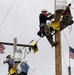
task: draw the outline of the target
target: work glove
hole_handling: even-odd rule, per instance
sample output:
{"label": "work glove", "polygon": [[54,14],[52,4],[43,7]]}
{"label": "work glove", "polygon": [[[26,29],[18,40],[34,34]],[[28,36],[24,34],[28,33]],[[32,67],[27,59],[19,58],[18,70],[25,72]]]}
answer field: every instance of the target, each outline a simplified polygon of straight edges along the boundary
{"label": "work glove", "polygon": [[50,17],[50,21],[51,20],[54,18],[54,14],[53,13]]}
{"label": "work glove", "polygon": [[3,63],[4,64],[7,62],[4,60]]}
{"label": "work glove", "polygon": [[52,14],[48,12],[48,15],[52,15]]}
{"label": "work glove", "polygon": [[70,7],[71,5],[72,4],[67,5]]}

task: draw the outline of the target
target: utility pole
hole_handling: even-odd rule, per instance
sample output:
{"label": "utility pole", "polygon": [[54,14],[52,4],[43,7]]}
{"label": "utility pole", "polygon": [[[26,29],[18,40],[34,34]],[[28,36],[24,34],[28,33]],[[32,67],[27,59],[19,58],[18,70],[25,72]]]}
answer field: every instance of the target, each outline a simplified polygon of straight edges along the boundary
{"label": "utility pole", "polygon": [[[61,55],[61,35],[60,30],[56,30],[58,31],[55,31],[55,42],[59,42],[58,43],[55,48],[55,67],[56,75],[62,75],[62,68]],[[58,14],[55,12],[55,18],[59,16],[58,15],[61,15],[59,14]],[[55,10],[56,12],[56,0],[55,1]],[[60,17],[58,21],[60,22]]]}
{"label": "utility pole", "polygon": [[62,69],[61,56],[61,35],[60,30],[56,31],[55,32],[55,41],[59,42],[58,43],[56,47],[55,48],[55,63],[56,67],[55,65],[56,72],[56,75],[62,75]]}
{"label": "utility pole", "polygon": [[[59,42],[58,43],[55,48],[55,63],[56,67],[55,65],[56,75],[62,75],[62,64],[61,59],[62,61],[61,54],[61,29],[60,31],[61,28],[59,30],[55,31],[55,42]],[[65,1],[66,0],[55,0],[55,21],[56,19],[59,23],[60,28],[61,26],[63,26],[60,21],[60,18],[64,13],[71,5],[70,3],[66,8]],[[68,70],[69,68],[69,75],[71,75],[71,71],[70,70],[71,68],[69,66]],[[60,6],[60,10],[59,8],[58,11],[56,6],[58,6],[58,9]],[[56,4],[58,3],[59,5]],[[60,5],[60,3],[61,3],[61,4]],[[66,25],[66,27],[67,27],[67,26]],[[64,27],[63,28],[64,30]]]}
{"label": "utility pole", "polygon": [[[14,38],[14,48],[13,57],[15,54],[16,49],[17,51],[17,38]],[[19,64],[14,62],[14,66],[18,65]],[[16,74],[17,75],[17,71]],[[15,69],[16,69],[16,68],[15,67]]]}
{"label": "utility pole", "polygon": [[71,75],[71,67],[69,65],[68,70],[68,75]]}
{"label": "utility pole", "polygon": [[13,57],[14,55],[14,54],[17,49],[17,38],[14,38],[14,48]]}

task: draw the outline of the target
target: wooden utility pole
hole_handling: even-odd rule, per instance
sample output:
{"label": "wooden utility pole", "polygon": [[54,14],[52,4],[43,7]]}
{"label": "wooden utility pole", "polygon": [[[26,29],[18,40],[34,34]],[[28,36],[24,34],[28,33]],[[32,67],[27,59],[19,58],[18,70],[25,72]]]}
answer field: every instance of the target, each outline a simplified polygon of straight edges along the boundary
{"label": "wooden utility pole", "polygon": [[[17,38],[14,38],[14,48],[13,57],[15,54],[16,49],[17,51]],[[19,64],[14,62],[14,66],[18,65],[16,64]],[[17,75],[17,71],[16,74]]]}
{"label": "wooden utility pole", "polygon": [[17,49],[17,38],[14,38],[14,48],[13,57],[14,55],[14,54]]}
{"label": "wooden utility pole", "polygon": [[60,34],[61,36],[60,31],[61,30],[55,32],[55,41],[59,43],[57,45],[55,48],[55,63],[56,67],[55,65],[56,73],[56,75],[62,75],[62,69],[61,56],[61,39],[60,41],[61,37]]}
{"label": "wooden utility pole", "polygon": [[[62,69],[61,56],[61,35],[60,30],[56,30],[58,31],[55,31],[55,42],[59,42],[58,43],[55,48],[55,67],[56,75],[62,75]],[[55,19],[59,14],[57,14],[55,13],[56,17],[55,15]],[[55,5],[56,5],[56,0],[55,1]],[[60,21],[59,19],[58,21]],[[57,6],[55,6],[55,7],[56,7]],[[56,11],[56,10],[55,9],[55,11]]]}

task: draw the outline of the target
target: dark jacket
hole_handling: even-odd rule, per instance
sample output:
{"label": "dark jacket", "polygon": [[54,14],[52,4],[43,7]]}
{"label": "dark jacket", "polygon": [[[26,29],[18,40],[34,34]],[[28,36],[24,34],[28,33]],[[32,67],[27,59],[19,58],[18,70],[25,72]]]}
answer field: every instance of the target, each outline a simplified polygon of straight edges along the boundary
{"label": "dark jacket", "polygon": [[43,23],[47,24],[46,23],[46,20],[51,20],[53,17],[53,15],[49,16],[51,17],[48,17],[45,15],[41,13],[39,16],[39,20],[40,24]]}
{"label": "dark jacket", "polygon": [[68,7],[65,12],[64,15],[68,16],[71,15],[71,11],[69,7]]}

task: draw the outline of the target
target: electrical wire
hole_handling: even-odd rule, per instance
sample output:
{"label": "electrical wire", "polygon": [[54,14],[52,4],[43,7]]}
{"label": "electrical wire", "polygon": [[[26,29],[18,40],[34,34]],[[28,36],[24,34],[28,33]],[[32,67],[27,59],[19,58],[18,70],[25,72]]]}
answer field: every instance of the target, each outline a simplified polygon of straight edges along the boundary
{"label": "electrical wire", "polygon": [[[74,0],[71,1],[73,2],[69,3],[72,5],[74,2]],[[67,0],[64,1],[68,4],[69,4],[67,1]],[[74,9],[73,7],[69,7],[72,9]]]}
{"label": "electrical wire", "polygon": [[41,37],[36,41],[39,42],[41,38]]}
{"label": "electrical wire", "polygon": [[3,19],[1,23],[0,22],[0,27],[2,25],[10,11],[15,2],[15,0],[14,0],[6,14]]}
{"label": "electrical wire", "polygon": [[63,33],[66,40],[68,47],[69,45],[69,43],[65,34],[64,30],[63,29]]}
{"label": "electrical wire", "polygon": [[[66,40],[68,47],[70,46],[66,36],[64,31],[63,29],[64,36]],[[70,56],[69,58],[69,67],[70,65]]]}
{"label": "electrical wire", "polygon": [[[65,63],[66,73],[67,73],[67,65],[65,59],[63,49],[62,51],[62,55]],[[67,75],[69,74],[65,74]]]}
{"label": "electrical wire", "polygon": [[[28,44],[28,45],[34,41],[35,40],[31,40]],[[25,48],[24,46],[21,50],[25,49]]]}
{"label": "electrical wire", "polygon": [[[25,52],[27,51],[25,47],[24,46],[21,50],[25,49],[24,50],[24,58],[23,56],[22,60],[25,59],[25,58],[28,53]],[[34,40],[31,40],[28,44],[32,43]],[[35,42],[39,43],[38,42],[41,38],[41,37]]]}

